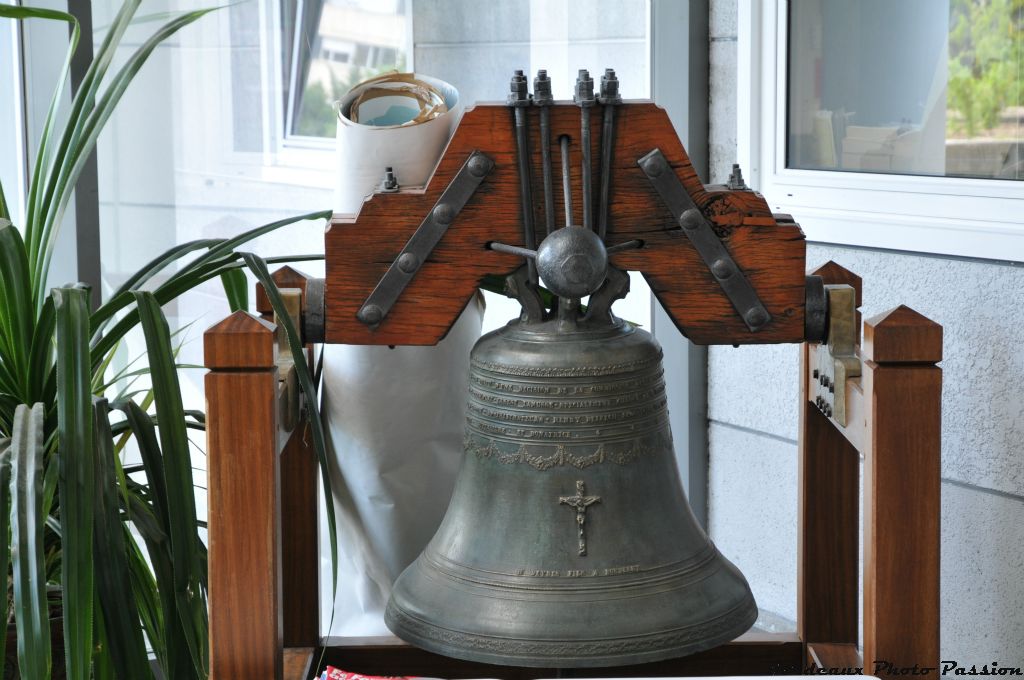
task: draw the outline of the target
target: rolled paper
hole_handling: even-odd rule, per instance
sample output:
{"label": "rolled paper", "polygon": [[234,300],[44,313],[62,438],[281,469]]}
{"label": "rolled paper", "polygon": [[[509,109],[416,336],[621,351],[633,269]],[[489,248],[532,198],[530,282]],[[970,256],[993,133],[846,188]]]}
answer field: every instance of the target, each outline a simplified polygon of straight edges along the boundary
{"label": "rolled paper", "polygon": [[341,214],[356,214],[367,197],[380,187],[387,168],[393,168],[400,187],[423,186],[431,175],[461,115],[462,107],[458,91],[449,83],[420,74],[390,73],[370,79],[353,87],[336,105],[338,118],[337,135],[337,186],[334,209]]}

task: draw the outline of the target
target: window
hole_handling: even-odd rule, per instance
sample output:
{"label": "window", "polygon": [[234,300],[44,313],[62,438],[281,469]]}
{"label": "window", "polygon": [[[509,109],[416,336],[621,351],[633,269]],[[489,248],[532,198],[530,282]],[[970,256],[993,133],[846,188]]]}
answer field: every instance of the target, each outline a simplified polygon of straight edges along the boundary
{"label": "window", "polygon": [[761,3],[739,3],[739,155],[754,183],[776,211],[793,213],[811,240],[865,246],[1017,261],[1024,260],[1024,222],[1020,218],[1024,188],[1024,51],[1024,9],[1008,0],[910,0],[895,3],[879,0],[771,0]]}
{"label": "window", "polygon": [[794,168],[989,178],[1024,179],[1024,132],[1021,124],[1024,117],[1024,5],[1013,9],[1008,1],[950,0],[948,4],[925,0],[844,2],[835,0],[791,0],[788,13],[788,60],[787,167]]}
{"label": "window", "polygon": [[411,26],[408,0],[303,0],[298,5],[294,36],[289,36],[292,47],[293,68],[289,82],[289,101],[288,135],[334,139],[335,129],[332,103],[343,96],[353,85],[380,73],[392,70],[406,70],[411,62]]}

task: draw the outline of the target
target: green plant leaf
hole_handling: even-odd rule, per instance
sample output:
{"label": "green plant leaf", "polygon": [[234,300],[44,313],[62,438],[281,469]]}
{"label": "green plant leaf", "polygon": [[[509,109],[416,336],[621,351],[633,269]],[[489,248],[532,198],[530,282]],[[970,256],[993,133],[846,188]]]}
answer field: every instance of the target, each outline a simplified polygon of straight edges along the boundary
{"label": "green plant leaf", "polygon": [[[130,84],[157,46],[178,31],[203,16],[219,8],[208,8],[183,13],[162,26],[131,54],[117,73],[111,77],[109,83],[82,126],[81,131],[67,151],[67,155],[60,167],[60,171],[55,187],[46,193],[51,197],[47,204],[41,229],[44,239],[40,246],[40,264],[36,273],[47,271],[51,260],[57,232],[56,225],[60,224],[76,183],[103,128]],[[37,277],[36,285],[41,285]]]}
{"label": "green plant leaf", "polygon": [[[67,22],[72,27],[68,50],[44,120],[26,206],[27,213],[25,223],[26,234],[31,272],[33,282],[41,279],[36,268],[43,235],[42,224],[38,218],[41,210],[41,200],[40,191],[43,186],[43,179],[49,166],[51,140],[57,116],[57,112],[70,69],[70,65],[80,37],[80,28],[77,19],[69,13],[47,9],[0,4],[0,16],[20,20],[35,18]],[[33,298],[40,302],[43,296],[42,286],[33,284]]]}
{"label": "green plant leaf", "polygon": [[[0,182],[0,219],[10,220],[11,216],[9,208],[7,204],[2,182]],[[0,646],[2,646],[3,642],[0,642]]]}
{"label": "green plant leaf", "polygon": [[94,405],[95,461],[95,548],[97,588],[111,664],[120,678],[152,678],[152,672],[149,664],[134,593],[124,585],[131,582],[129,570],[129,556],[120,519],[115,456],[106,400],[98,399]]}
{"label": "green plant leaf", "polygon": [[[42,222],[41,242],[48,242],[46,214],[53,206],[55,199],[54,193],[62,175],[72,167],[76,159],[75,146],[81,135],[89,114],[94,108],[97,93],[121,40],[142,0],[124,0],[105,34],[104,39],[95,53],[74,95],[65,125],[51,167],[47,169],[45,187],[37,191],[40,210],[36,213]],[[52,222],[48,229],[54,229]],[[85,150],[85,157],[90,154]]]}
{"label": "green plant leaf", "polygon": [[94,438],[93,433],[90,350],[88,345],[89,329],[88,292],[80,288],[57,288],[52,292],[56,316],[58,447],[60,461],[58,491],[61,514],[62,544],[62,594],[67,675],[70,680],[88,680],[93,647],[94,562],[93,547]]}
{"label": "green plant leaf", "polygon": [[[0,441],[0,534],[6,541],[6,548],[0,548],[0,573],[5,574],[10,573],[10,555],[11,537],[10,528],[11,510],[10,506],[11,496],[11,441],[9,437],[2,437]],[[0,605],[0,620],[6,624],[10,618],[10,599],[5,592]],[[6,647],[7,637],[5,633],[0,640],[0,658],[6,659]]]}
{"label": "green plant leaf", "polygon": [[[187,264],[153,292],[158,302],[163,305],[195,287],[229,270],[244,266],[240,261],[240,257],[233,249],[264,234],[301,221],[329,219],[332,211],[317,211],[280,220],[252,229],[238,236],[221,242],[208,253]],[[93,329],[104,329],[103,334],[94,333],[92,343],[94,358],[103,356],[138,323],[138,310],[130,310],[109,329],[104,328],[107,321],[132,304],[134,300],[129,290],[112,298],[92,315]],[[288,262],[323,258],[319,255],[270,258],[267,262]]]}
{"label": "green plant leaf", "polygon": [[46,595],[46,576],[43,541],[44,517],[42,513],[42,471],[44,448],[43,428],[44,412],[42,404],[37,404],[30,408],[23,404],[16,410],[14,433],[10,445],[11,463],[11,544],[14,603],[16,613],[19,669],[21,677],[46,679],[50,678],[51,660],[49,611]]}
{"label": "green plant leaf", "polygon": [[157,415],[161,424],[159,431],[166,492],[166,509],[171,545],[175,604],[196,673],[203,678],[207,672],[207,640],[206,583],[200,579],[202,571],[190,454],[180,390],[169,329],[154,293],[135,291],[136,305],[146,342]]}
{"label": "green plant leaf", "polygon": [[108,303],[104,305],[94,314],[93,321],[94,337],[103,331],[117,309],[112,310],[105,309],[113,300],[122,300],[126,303],[134,301],[129,292],[139,289],[161,271],[184,256],[197,250],[206,249],[223,241],[223,239],[200,239],[177,245],[162,253],[138,270],[110,295]]}
{"label": "green plant leaf", "polygon": [[33,331],[34,315],[30,283],[30,272],[26,247],[18,230],[5,220],[0,220],[0,361],[8,371],[21,369],[19,374],[12,374],[6,379],[15,383],[10,386],[23,403],[28,401],[28,384],[27,371]]}
{"label": "green plant leaf", "polygon": [[[318,396],[309,369],[304,348],[297,330],[292,323],[278,289],[264,261],[253,253],[241,253],[242,257],[257,279],[262,284],[278,320],[284,327],[291,353],[294,359],[297,378],[304,397],[315,451],[319,462],[325,498],[332,499],[326,441],[318,406]],[[336,532],[336,522],[333,503],[327,502],[326,507],[332,564],[332,593],[337,594],[337,570],[338,558]]]}
{"label": "green plant leaf", "polygon": [[51,405],[53,401],[48,392],[48,383],[53,371],[53,345],[55,325],[55,316],[52,298],[48,297],[44,302],[40,313],[36,320],[32,341],[27,372],[28,376],[28,388],[29,400],[33,402],[38,401]]}
{"label": "green plant leaf", "polygon": [[[192,663],[187,637],[177,611],[177,600],[175,596],[174,569],[171,548],[167,488],[161,451],[158,441],[154,419],[133,401],[124,401],[116,405],[124,414],[138,445],[148,483],[148,503],[135,493],[129,493],[129,506],[126,511],[145,542],[155,578],[160,611],[160,629],[158,640],[151,635],[150,639],[165,674],[168,678],[197,677]],[[151,626],[155,614],[151,611],[148,616]],[[208,629],[204,628],[201,635],[205,637]],[[139,574],[135,580],[143,578]],[[145,609],[139,611],[146,615]]]}
{"label": "green plant leaf", "polygon": [[129,559],[131,586],[146,636],[157,659],[161,662],[165,661],[167,655],[164,632],[163,618],[157,584],[145,556],[131,532],[125,526],[124,531],[125,539],[129,547]]}
{"label": "green plant leaf", "polygon": [[240,246],[260,236],[274,231],[284,226],[307,220],[329,220],[334,212],[328,210],[323,210],[286,218],[269,223],[253,229],[226,240],[214,247],[205,255],[197,259],[191,266],[198,266],[230,254],[235,254],[235,250]]}
{"label": "green plant leaf", "polygon": [[249,304],[248,295],[248,280],[243,269],[233,269],[220,274],[225,293],[228,301],[231,312],[240,311],[248,311]]}

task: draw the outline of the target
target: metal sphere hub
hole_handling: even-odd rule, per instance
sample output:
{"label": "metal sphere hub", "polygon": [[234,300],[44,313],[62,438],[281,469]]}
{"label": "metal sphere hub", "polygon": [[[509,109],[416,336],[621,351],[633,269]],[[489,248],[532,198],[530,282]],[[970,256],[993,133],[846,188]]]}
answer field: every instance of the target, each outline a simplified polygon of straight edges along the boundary
{"label": "metal sphere hub", "polygon": [[608,259],[606,249],[600,238],[594,232],[579,226],[570,226],[555,231],[545,238],[538,249],[536,259],[538,272],[549,290],[560,297],[580,298],[595,292],[603,283],[607,275]]}

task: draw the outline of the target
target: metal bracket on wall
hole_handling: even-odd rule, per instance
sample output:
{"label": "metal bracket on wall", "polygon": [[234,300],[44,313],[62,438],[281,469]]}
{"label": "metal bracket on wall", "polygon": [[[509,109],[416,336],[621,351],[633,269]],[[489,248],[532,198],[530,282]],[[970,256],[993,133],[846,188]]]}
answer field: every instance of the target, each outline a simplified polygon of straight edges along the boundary
{"label": "metal bracket on wall", "polygon": [[730,301],[751,332],[757,332],[771,321],[771,316],[760,300],[753,287],[736,264],[708,221],[680,181],[660,150],[656,148],[637,161],[639,165],[706,264]]}
{"label": "metal bracket on wall", "polygon": [[444,235],[448,228],[494,166],[494,160],[479,151],[474,151],[455,176],[363,304],[357,314],[358,320],[375,329],[387,315],[399,297]]}
{"label": "metal bracket on wall", "polygon": [[846,389],[846,380],[861,375],[861,360],[856,356],[857,332],[856,293],[852,286],[842,285],[825,285],[828,302],[828,331],[824,351],[817,352],[818,362],[812,373],[815,386],[814,402],[824,415],[833,419],[842,427],[847,426]]}

